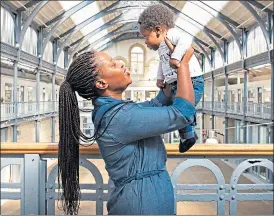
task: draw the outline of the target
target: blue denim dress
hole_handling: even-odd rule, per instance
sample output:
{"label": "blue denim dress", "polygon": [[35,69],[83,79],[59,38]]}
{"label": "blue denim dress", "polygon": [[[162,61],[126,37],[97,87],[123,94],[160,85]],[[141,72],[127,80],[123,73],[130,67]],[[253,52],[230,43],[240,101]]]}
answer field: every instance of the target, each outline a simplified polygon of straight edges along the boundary
{"label": "blue denim dress", "polygon": [[[169,174],[166,169],[166,163],[167,157],[165,147],[161,135],[176,130],[192,123],[194,119],[195,111],[194,106],[187,101],[181,98],[177,98],[172,102],[161,90],[155,99],[141,103],[135,103],[121,104],[111,109],[102,117],[99,133],[104,132],[102,136],[97,140],[99,148],[106,165],[106,169],[110,178],[114,183],[115,187],[110,196],[107,206],[108,213],[113,215],[137,215],[141,214],[160,215],[169,215],[174,214],[174,196],[173,189]],[[94,102],[95,108],[99,113],[101,108],[105,105],[119,101],[119,100],[108,97],[99,97]],[[94,124],[97,130],[99,120],[95,118]]]}

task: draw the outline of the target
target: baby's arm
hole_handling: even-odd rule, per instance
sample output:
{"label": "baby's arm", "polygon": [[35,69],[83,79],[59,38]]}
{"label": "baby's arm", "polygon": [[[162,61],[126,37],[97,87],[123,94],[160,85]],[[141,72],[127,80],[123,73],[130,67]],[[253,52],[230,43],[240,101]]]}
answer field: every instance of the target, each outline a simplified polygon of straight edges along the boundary
{"label": "baby's arm", "polygon": [[169,30],[167,34],[167,39],[169,40],[170,44],[170,45],[167,44],[168,47],[173,44],[175,45],[172,52],[170,61],[171,67],[175,68],[176,70],[180,65],[180,61],[181,63],[182,58],[191,45],[192,43],[192,37],[186,34],[184,34],[180,32],[176,29],[173,28]]}
{"label": "baby's arm", "polygon": [[161,63],[162,62],[159,62],[157,74],[157,79],[156,86],[159,88],[163,88],[165,87],[164,82],[164,77],[162,68]]}
{"label": "baby's arm", "polygon": [[[180,67],[180,61],[176,60],[178,59],[173,59],[171,58],[169,62],[171,67],[174,69],[176,69]],[[165,42],[169,49],[172,54],[173,52],[175,48],[176,47],[172,44],[171,43],[167,37],[163,38],[165,39]]]}

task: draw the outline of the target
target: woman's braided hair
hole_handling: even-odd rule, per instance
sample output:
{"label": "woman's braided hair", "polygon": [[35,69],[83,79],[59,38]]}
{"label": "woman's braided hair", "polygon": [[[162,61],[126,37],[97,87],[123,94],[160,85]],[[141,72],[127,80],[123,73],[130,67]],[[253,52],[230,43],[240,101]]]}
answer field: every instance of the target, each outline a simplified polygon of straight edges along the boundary
{"label": "woman's braided hair", "polygon": [[58,163],[58,182],[60,186],[60,179],[61,181],[62,195],[61,197],[63,210],[66,215],[71,214],[77,214],[79,209],[80,201],[79,170],[79,139],[85,142],[89,142],[95,138],[93,137],[88,137],[81,132],[80,125],[80,116],[76,92],[82,97],[88,100],[94,100],[99,96],[95,85],[98,78],[97,65],[94,51],[89,51],[78,56],[69,67],[65,81],[61,84],[59,95],[59,134],[60,138],[59,140]]}

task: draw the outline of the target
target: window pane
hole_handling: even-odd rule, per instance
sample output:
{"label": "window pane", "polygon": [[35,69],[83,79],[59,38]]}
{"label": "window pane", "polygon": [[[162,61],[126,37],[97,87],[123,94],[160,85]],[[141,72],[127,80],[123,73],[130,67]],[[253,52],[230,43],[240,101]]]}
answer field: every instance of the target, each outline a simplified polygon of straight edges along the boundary
{"label": "window pane", "polygon": [[131,61],[137,61],[137,54],[131,54]]}
{"label": "window pane", "polygon": [[221,56],[219,52],[219,51],[216,50],[215,55],[215,69],[218,68],[222,67],[223,65],[223,61]]}
{"label": "window pane", "polygon": [[1,7],[1,41],[2,41],[11,45],[14,45],[14,24],[13,19],[11,15],[8,11]]}
{"label": "window pane", "polygon": [[37,56],[37,43],[38,37],[36,32],[33,28],[29,27],[26,32],[24,38],[22,46],[22,50],[31,54]]}
{"label": "window pane", "polygon": [[249,57],[266,51],[267,49],[266,41],[265,40],[264,36],[260,27],[257,27],[250,31],[247,37],[247,57]]}
{"label": "window pane", "polygon": [[49,41],[46,46],[44,55],[43,56],[43,60],[47,61],[51,63],[53,62],[53,46],[51,41]]}
{"label": "window pane", "polygon": [[133,53],[138,53],[143,54],[143,50],[139,47],[135,47],[130,51]]}

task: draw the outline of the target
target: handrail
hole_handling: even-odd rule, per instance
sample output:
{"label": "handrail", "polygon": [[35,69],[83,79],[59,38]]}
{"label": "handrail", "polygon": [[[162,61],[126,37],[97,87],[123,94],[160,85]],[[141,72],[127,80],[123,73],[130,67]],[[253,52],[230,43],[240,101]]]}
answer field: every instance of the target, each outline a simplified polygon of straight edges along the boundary
{"label": "handrail", "polygon": [[[273,156],[273,151],[274,149],[272,144],[198,144],[191,148],[188,152],[184,153],[180,153],[178,150],[178,144],[165,144],[167,155],[172,156],[186,155],[189,156],[240,156]],[[1,143],[1,155],[6,154],[58,154],[58,143],[14,143],[8,142],[10,143]],[[80,154],[87,155],[99,155],[100,153],[99,149],[97,144],[86,147],[80,146]]]}

